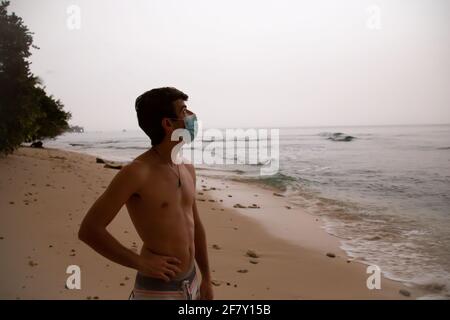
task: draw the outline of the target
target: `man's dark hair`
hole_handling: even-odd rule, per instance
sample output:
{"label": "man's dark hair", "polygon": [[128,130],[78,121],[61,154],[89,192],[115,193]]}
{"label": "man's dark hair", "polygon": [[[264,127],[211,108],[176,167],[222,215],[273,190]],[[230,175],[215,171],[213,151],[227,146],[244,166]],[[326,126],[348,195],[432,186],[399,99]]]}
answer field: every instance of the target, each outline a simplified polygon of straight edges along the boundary
{"label": "man's dark hair", "polygon": [[175,118],[177,117],[174,104],[173,102],[179,99],[188,100],[188,95],[173,87],[164,87],[162,88],[156,88],[144,93],[137,98],[135,104],[135,108],[137,113],[138,123],[141,129],[149,136],[152,145],[156,145],[162,142],[165,136],[164,130],[161,124],[162,119],[166,117],[169,118]]}

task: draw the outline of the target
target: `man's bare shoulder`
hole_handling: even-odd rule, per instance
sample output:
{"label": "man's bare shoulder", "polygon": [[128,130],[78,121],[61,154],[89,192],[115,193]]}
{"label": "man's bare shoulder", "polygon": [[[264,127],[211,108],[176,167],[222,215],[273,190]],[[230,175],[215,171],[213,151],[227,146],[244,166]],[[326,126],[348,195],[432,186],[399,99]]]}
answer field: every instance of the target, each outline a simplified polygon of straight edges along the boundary
{"label": "man's bare shoulder", "polygon": [[195,168],[193,164],[188,162],[183,162],[183,164],[188,170],[194,179],[194,181],[196,177]]}
{"label": "man's bare shoulder", "polygon": [[123,166],[122,170],[124,170],[128,173],[135,176],[139,176],[146,177],[151,173],[152,169],[151,163],[142,159],[137,158]]}
{"label": "man's bare shoulder", "polygon": [[135,182],[142,183],[148,178],[150,173],[151,173],[151,168],[149,164],[142,160],[138,159],[135,159],[130,162],[126,164],[122,167],[121,172],[122,174],[127,176],[129,179],[133,179]]}

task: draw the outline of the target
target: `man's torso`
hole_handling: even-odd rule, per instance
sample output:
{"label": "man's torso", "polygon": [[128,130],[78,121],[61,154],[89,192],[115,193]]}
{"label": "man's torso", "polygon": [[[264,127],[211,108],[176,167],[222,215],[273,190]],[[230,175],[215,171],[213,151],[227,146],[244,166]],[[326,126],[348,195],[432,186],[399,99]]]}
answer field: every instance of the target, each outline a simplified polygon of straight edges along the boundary
{"label": "man's torso", "polygon": [[143,154],[134,160],[140,162],[148,170],[142,170],[142,174],[147,174],[144,186],[127,201],[126,205],[133,224],[144,243],[141,252],[142,257],[151,253],[169,256],[174,256],[181,260],[180,268],[182,273],[187,271],[195,257],[193,204],[195,196],[195,188],[193,174],[186,165],[179,165],[179,171],[181,182],[179,187],[178,170],[174,171],[168,164],[164,164]]}

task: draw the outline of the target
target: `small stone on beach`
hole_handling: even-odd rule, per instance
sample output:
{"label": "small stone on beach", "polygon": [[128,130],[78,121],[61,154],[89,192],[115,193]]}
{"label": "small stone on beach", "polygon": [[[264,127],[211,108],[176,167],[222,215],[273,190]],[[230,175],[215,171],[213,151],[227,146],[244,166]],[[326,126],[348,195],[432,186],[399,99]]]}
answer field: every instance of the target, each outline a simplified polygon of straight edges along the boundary
{"label": "small stone on beach", "polygon": [[29,266],[33,267],[38,265],[39,264],[33,261],[31,259],[28,264],[29,264]]}
{"label": "small stone on beach", "polygon": [[247,250],[246,255],[252,258],[259,258],[259,256],[255,251],[251,250]]}
{"label": "small stone on beach", "polygon": [[211,284],[213,284],[215,286],[220,286],[221,285],[221,281],[215,280],[211,280]]}
{"label": "small stone on beach", "polygon": [[274,192],[273,195],[275,196],[284,197],[284,195],[279,193]]}
{"label": "small stone on beach", "polygon": [[408,291],[404,289],[400,289],[399,292],[401,294],[407,297],[410,297],[411,295],[412,294]]}
{"label": "small stone on beach", "polygon": [[325,255],[331,258],[335,258],[337,256],[333,253],[328,253]]}

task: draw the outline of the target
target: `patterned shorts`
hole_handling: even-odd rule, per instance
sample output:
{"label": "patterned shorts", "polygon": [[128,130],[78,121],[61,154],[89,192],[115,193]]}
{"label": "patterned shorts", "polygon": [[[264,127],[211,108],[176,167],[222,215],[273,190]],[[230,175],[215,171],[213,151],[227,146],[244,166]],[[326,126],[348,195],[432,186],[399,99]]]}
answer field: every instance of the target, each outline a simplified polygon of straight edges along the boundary
{"label": "patterned shorts", "polygon": [[138,272],[136,278],[134,288],[130,295],[129,300],[195,300],[199,299],[200,292],[199,289],[199,281],[194,260],[188,272],[183,275],[173,278],[168,282],[161,279],[144,276]]}

